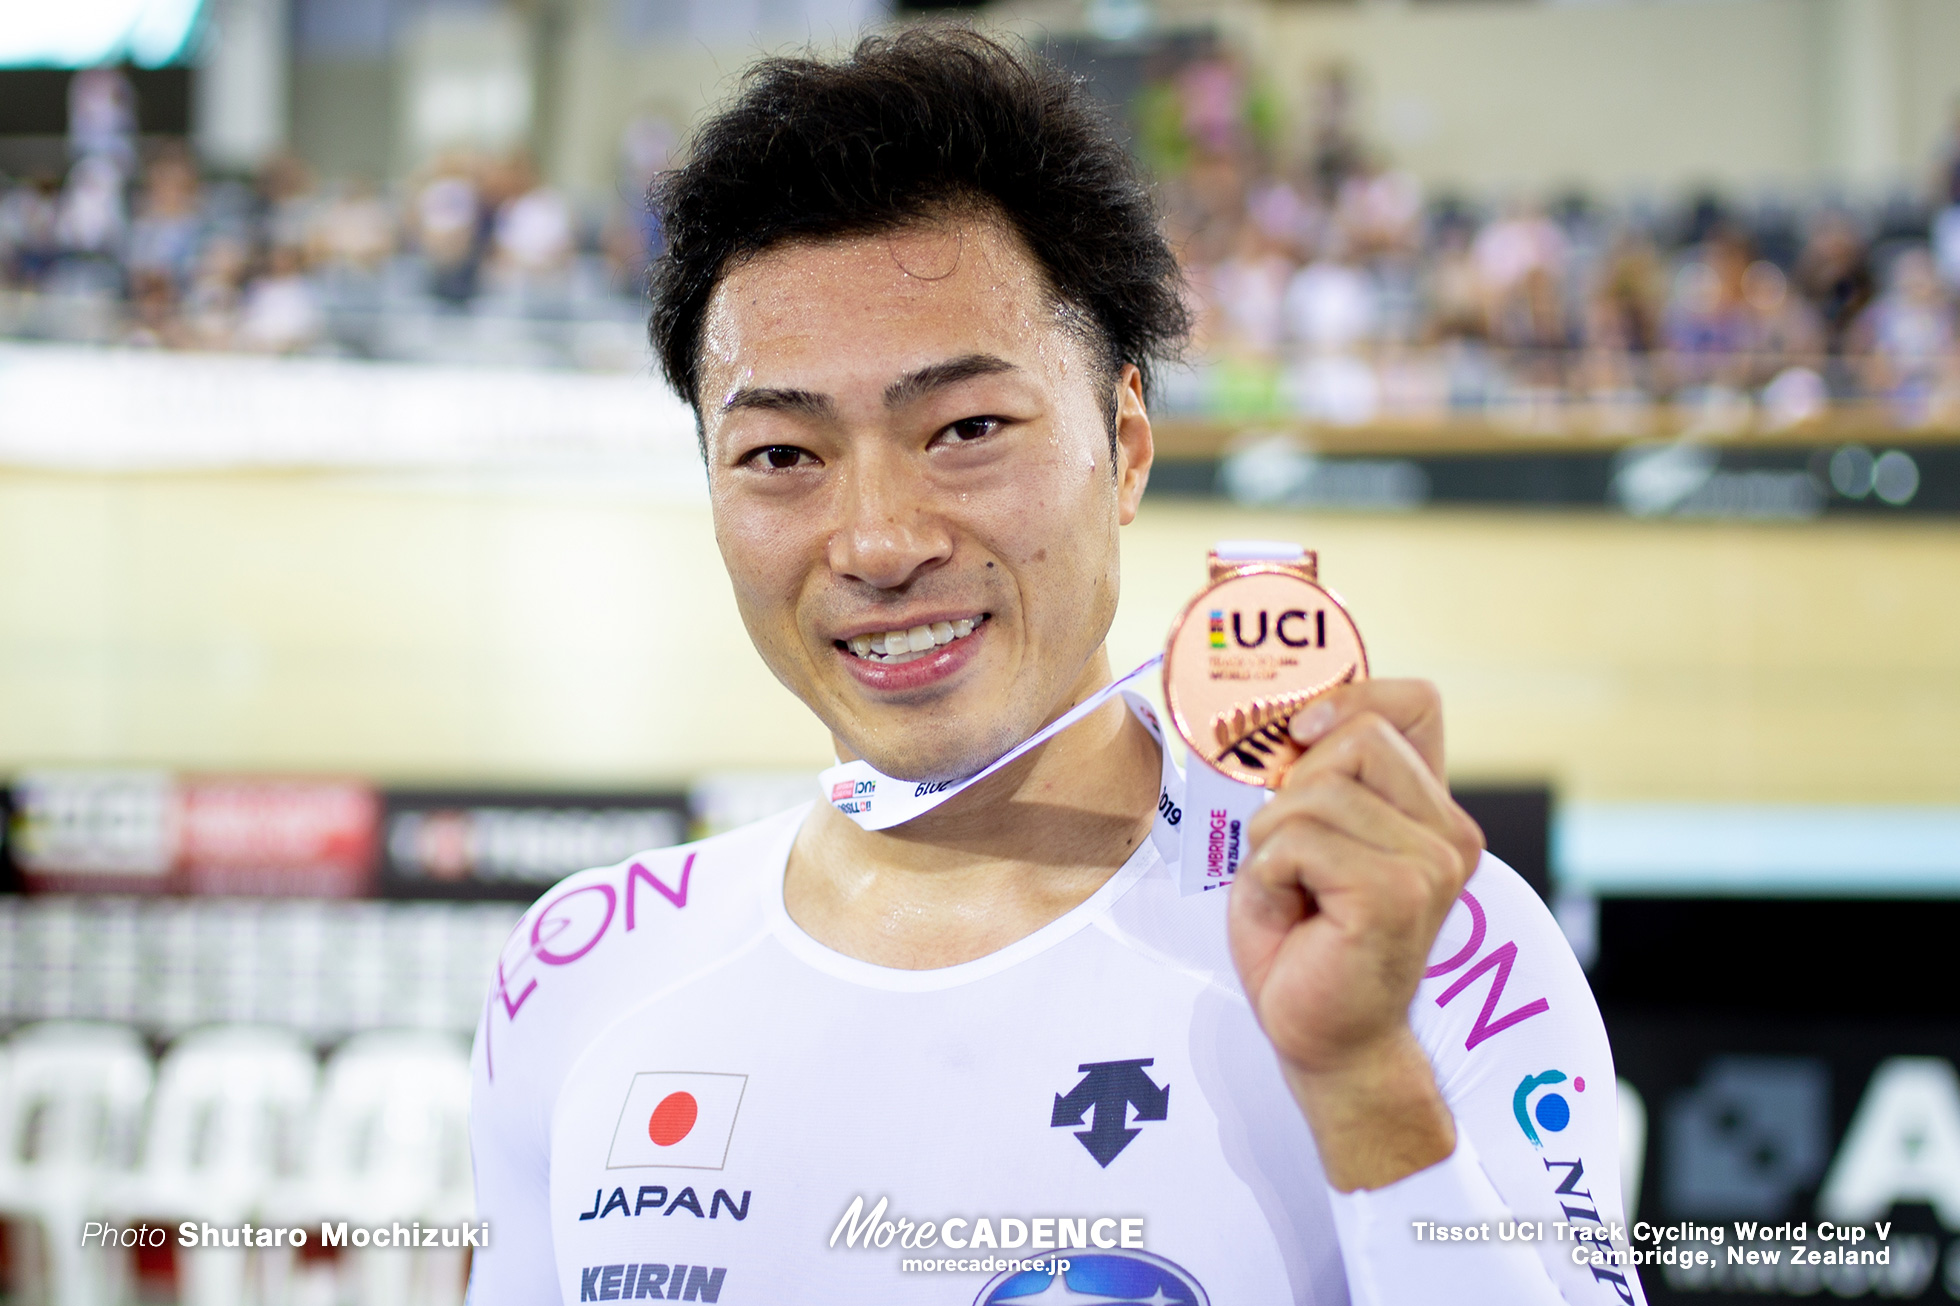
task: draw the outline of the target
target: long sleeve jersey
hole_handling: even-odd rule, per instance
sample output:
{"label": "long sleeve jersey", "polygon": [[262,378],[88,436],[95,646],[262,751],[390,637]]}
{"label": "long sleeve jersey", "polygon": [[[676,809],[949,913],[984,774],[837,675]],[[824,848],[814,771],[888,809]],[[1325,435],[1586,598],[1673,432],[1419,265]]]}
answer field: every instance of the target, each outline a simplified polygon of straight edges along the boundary
{"label": "long sleeve jersey", "polygon": [[1486,855],[1441,929],[1408,1015],[1454,1117],[1459,1144],[1450,1158],[1382,1189],[1342,1194],[1326,1184],[1312,1135],[1246,1000],[1226,949],[1226,890],[1181,896],[1176,872],[1184,822],[1182,779],[1167,753],[1154,836],[1081,905],[1000,951],[941,970],[890,970],[836,952],[804,933],[783,908],[784,867],[807,807],[724,835],[572,876],[531,907],[503,951],[475,1047],[472,1140],[480,1218],[492,1227],[471,1275],[473,1306],[642,1300],[759,1303],[1302,1303],[1318,1306],[1645,1306],[1628,1250],[1620,1192],[1614,1067],[1585,976],[1543,903],[1509,867]]}

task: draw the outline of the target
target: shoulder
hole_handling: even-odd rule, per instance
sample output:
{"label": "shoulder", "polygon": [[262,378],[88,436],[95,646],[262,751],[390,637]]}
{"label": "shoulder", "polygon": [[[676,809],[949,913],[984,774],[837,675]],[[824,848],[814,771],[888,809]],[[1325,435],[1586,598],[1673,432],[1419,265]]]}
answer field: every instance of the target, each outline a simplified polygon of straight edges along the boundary
{"label": "shoulder", "polygon": [[807,809],[801,808],[705,840],[644,852],[614,865],[577,873],[558,883],[527,910],[506,945],[502,957],[506,984],[513,969],[526,969],[538,987],[563,975],[572,984],[589,958],[595,970],[610,968],[607,963],[628,962],[643,975],[648,952],[659,954],[658,970],[668,973],[688,955],[725,941],[729,934],[751,930],[762,920],[768,890]]}
{"label": "shoulder", "polygon": [[1540,1043],[1545,1036],[1567,1036],[1600,1028],[1599,1015],[1585,976],[1550,910],[1529,885],[1503,862],[1486,853],[1439,932],[1411,1010],[1411,1024],[1441,1071],[1492,1046]]}
{"label": "shoulder", "polygon": [[508,1084],[525,1097],[549,1099],[557,1078],[575,1060],[587,1040],[642,997],[720,955],[766,926],[768,898],[807,806],[707,840],[645,852],[611,866],[582,871],[559,882],[526,911],[499,952],[477,1041],[478,1070],[485,1090],[501,1096]]}

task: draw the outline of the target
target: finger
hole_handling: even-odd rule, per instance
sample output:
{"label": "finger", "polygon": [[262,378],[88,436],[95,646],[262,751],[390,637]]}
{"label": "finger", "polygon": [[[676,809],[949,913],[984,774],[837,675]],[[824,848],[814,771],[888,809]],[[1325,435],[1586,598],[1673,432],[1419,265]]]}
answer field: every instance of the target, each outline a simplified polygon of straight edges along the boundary
{"label": "finger", "polygon": [[1250,884],[1257,896],[1246,907],[1265,923],[1277,923],[1263,911],[1272,904],[1298,902],[1301,909],[1288,925],[1314,912],[1327,912],[1350,928],[1395,934],[1412,929],[1433,915],[1438,923],[1455,893],[1444,893],[1438,883],[1440,862],[1426,863],[1418,856],[1385,852],[1311,818],[1298,818],[1281,826],[1250,854],[1234,881],[1235,896],[1241,884]]}
{"label": "finger", "polygon": [[1461,855],[1446,834],[1420,822],[1347,773],[1324,769],[1282,790],[1253,817],[1247,831],[1251,846],[1256,848],[1261,840],[1290,820],[1311,819],[1380,851],[1435,859],[1454,867]]}
{"label": "finger", "polygon": [[1317,905],[1297,874],[1273,859],[1260,861],[1258,845],[1254,845],[1232,881],[1228,910],[1241,926],[1273,942],[1314,913]]}
{"label": "finger", "polygon": [[1411,742],[1429,770],[1440,779],[1444,777],[1444,735],[1440,694],[1432,682],[1414,679],[1370,679],[1336,687],[1317,698],[1307,708],[1293,717],[1289,728],[1295,741],[1309,748],[1357,715],[1371,712],[1384,718]]}
{"label": "finger", "polygon": [[[1448,841],[1459,852],[1465,877],[1473,870],[1484,846],[1482,832],[1455,801],[1439,778],[1424,763],[1409,740],[1385,718],[1366,712],[1352,716],[1295,763],[1282,783],[1279,794],[1311,785],[1321,775],[1330,773],[1350,776],[1417,822]],[[1258,838],[1257,816],[1248,834]]]}

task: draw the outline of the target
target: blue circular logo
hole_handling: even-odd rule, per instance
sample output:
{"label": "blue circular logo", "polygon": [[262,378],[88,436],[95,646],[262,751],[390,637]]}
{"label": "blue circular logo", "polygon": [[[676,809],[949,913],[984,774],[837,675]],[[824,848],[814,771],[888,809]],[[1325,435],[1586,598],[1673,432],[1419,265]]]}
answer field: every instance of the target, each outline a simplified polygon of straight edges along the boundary
{"label": "blue circular logo", "polygon": [[1555,1085],[1570,1084],[1571,1090],[1583,1094],[1587,1084],[1583,1076],[1571,1078],[1557,1068],[1522,1078],[1513,1095],[1513,1112],[1520,1129],[1535,1148],[1544,1145],[1538,1130],[1542,1129],[1548,1133],[1558,1133],[1567,1128],[1572,1119],[1572,1104],[1562,1092],[1543,1091]]}
{"label": "blue circular logo", "polygon": [[1131,1306],[1209,1306],[1208,1296],[1194,1277],[1170,1260],[1142,1251],[1071,1250],[1040,1253],[1069,1264],[1059,1276],[1044,1270],[1005,1271],[989,1282],[976,1299],[975,1306],[1009,1306],[1095,1302]]}

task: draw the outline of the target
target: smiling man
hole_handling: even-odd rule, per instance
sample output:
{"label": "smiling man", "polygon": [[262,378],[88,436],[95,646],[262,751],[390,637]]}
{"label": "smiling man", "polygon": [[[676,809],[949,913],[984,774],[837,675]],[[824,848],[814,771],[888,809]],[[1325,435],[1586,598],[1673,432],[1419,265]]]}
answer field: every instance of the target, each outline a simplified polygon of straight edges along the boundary
{"label": "smiling man", "polygon": [[1583,977],[1541,903],[1483,844],[1444,786],[1440,703],[1425,683],[1376,679],[1331,692],[1290,725],[1307,752],[1249,828],[1253,851],[1228,892],[1179,895],[1183,782],[1148,705],[1117,694],[1103,642],[1118,602],[1118,531],[1137,514],[1152,460],[1147,373],[1182,337],[1180,283],[1143,187],[1078,88],[1057,72],[968,33],[939,31],[865,42],[848,60],[766,60],[659,191],[669,246],[656,270],[655,340],[669,381],[696,407],[718,539],[748,633],[771,670],[830,728],[848,775],[815,804],[727,835],[572,877],[533,907],[504,951],[477,1044],[473,1133],[479,1207],[493,1234],[472,1275],[476,1304],[648,1299],[716,1302],[1601,1303],[1642,1301],[1621,1222],[1612,1058]]}

